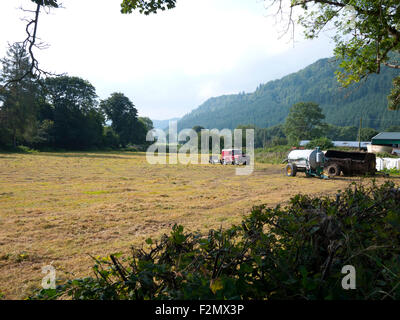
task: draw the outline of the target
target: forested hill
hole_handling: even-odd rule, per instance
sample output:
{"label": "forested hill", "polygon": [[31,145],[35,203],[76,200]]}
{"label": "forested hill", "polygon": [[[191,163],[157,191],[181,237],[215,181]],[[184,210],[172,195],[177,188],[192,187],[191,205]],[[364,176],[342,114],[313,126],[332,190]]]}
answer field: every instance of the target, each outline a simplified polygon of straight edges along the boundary
{"label": "forested hill", "polygon": [[311,101],[319,103],[324,112],[328,123],[342,126],[353,125],[358,126],[361,115],[363,119],[363,125],[377,129],[384,129],[391,125],[400,125],[400,112],[387,110],[387,99],[392,83],[392,79],[399,74],[398,70],[383,68],[380,75],[370,75],[368,79],[345,89],[339,87],[334,73],[338,64],[334,59],[322,59],[297,72],[276,80],[258,86],[255,92],[227,95],[211,98],[181,119],[178,124],[179,128],[191,128],[197,124],[206,128],[234,128],[240,124],[253,124],[259,127],[268,127],[284,122],[291,106],[295,103],[302,101]]}
{"label": "forested hill", "polygon": [[170,121],[177,121],[180,119],[178,118],[170,118],[172,119],[162,120],[158,120],[152,119],[154,129],[155,128],[162,129],[162,130],[168,127]]}

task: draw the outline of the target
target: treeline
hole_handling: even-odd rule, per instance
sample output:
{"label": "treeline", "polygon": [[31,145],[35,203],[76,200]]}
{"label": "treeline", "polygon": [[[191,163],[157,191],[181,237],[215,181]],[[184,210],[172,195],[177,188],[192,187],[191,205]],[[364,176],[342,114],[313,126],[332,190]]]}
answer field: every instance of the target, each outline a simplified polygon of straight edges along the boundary
{"label": "treeline", "polygon": [[148,118],[138,117],[137,110],[132,102],[123,93],[114,93],[107,99],[99,101],[95,88],[91,83],[78,77],[62,76],[51,77],[38,81],[31,76],[22,77],[29,73],[30,59],[23,47],[17,43],[9,47],[6,58],[1,59],[2,69],[0,75],[0,82],[2,86],[0,93],[0,148],[15,148],[21,145],[37,149],[61,149],[72,150],[116,148],[146,144],[146,132],[153,128],[152,121]]}

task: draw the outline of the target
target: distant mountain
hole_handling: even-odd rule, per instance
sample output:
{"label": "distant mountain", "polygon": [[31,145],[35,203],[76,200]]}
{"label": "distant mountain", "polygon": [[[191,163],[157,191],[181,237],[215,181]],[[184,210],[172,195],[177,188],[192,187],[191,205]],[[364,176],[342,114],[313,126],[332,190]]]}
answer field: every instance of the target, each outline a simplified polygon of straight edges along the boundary
{"label": "distant mountain", "polygon": [[178,123],[179,129],[192,127],[198,125],[208,128],[234,128],[240,124],[253,124],[259,127],[268,127],[284,122],[291,106],[295,103],[303,101],[312,101],[320,104],[328,123],[342,126],[353,125],[358,126],[361,115],[363,119],[363,125],[377,129],[383,129],[391,125],[400,125],[400,112],[387,110],[387,97],[392,85],[392,79],[400,74],[398,70],[383,68],[380,75],[370,75],[368,79],[345,89],[339,87],[334,73],[337,69],[338,63],[332,59],[322,59],[297,72],[276,80],[258,86],[255,92],[226,95],[209,99],[197,108],[182,118]]}
{"label": "distant mountain", "polygon": [[169,121],[177,121],[181,118],[170,118],[172,119],[164,120],[152,120],[154,128],[158,129],[162,129],[163,130],[169,127]]}

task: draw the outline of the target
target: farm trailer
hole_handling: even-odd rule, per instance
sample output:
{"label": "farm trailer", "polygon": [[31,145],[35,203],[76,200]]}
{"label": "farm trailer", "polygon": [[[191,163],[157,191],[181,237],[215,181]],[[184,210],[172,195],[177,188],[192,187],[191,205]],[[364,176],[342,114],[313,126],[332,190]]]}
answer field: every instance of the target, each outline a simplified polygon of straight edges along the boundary
{"label": "farm trailer", "polygon": [[358,174],[362,175],[367,174],[374,175],[376,171],[376,158],[375,154],[362,152],[350,152],[333,150],[329,150],[324,153],[317,148],[313,150],[302,149],[304,150],[293,150],[289,153],[287,158],[284,162],[288,163],[285,170],[287,176],[295,176],[297,172],[305,172],[306,176],[316,176],[322,178],[328,178],[323,174],[325,173],[329,176],[339,176],[341,172],[345,175],[349,175]]}
{"label": "farm trailer", "polygon": [[333,150],[328,150],[325,154],[326,159],[324,165],[325,170],[329,176],[339,176],[341,172],[344,176],[357,175],[366,175],[364,174],[374,175],[376,171],[376,158],[375,154],[371,153],[363,152],[352,152]]}

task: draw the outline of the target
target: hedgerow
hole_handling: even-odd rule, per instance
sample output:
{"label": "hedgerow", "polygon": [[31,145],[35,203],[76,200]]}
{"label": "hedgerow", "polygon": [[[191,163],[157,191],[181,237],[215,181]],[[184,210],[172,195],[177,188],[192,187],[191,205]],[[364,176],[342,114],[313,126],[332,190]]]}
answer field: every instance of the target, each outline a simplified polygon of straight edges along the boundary
{"label": "hedgerow", "polygon": [[[334,197],[313,197],[299,194],[293,197],[287,206],[271,208],[264,205],[254,207],[249,215],[239,225],[235,225],[226,230],[211,230],[206,234],[185,232],[183,226],[175,225],[169,235],[165,235],[157,241],[148,239],[142,247],[132,247],[131,254],[126,256],[116,255],[95,259],[94,276],[70,280],[52,289],[38,291],[31,299],[52,299],[61,298],[84,299],[304,299],[400,299],[400,192],[391,181],[379,186],[375,184],[366,187],[353,183]],[[342,267],[350,264],[356,269],[356,289],[344,290],[342,286]]]}

